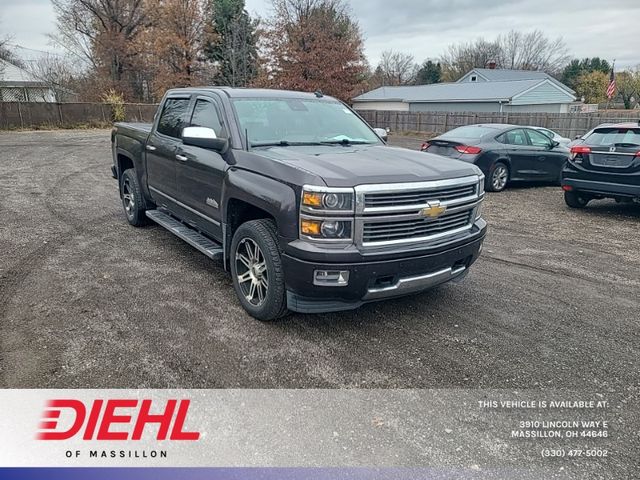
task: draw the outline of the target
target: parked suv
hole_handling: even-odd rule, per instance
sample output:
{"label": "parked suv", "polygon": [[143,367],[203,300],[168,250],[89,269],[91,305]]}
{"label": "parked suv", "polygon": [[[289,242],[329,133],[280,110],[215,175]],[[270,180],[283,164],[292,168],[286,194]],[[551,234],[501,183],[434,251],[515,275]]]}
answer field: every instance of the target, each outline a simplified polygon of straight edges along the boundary
{"label": "parked suv", "polygon": [[583,142],[571,148],[571,157],[563,170],[561,183],[567,205],[574,208],[584,208],[592,199],[613,198],[620,202],[640,201],[640,124],[635,122],[597,127],[584,138]]}
{"label": "parked suv", "polygon": [[464,276],[479,255],[487,226],[481,215],[485,178],[475,165],[386,145],[379,135],[345,104],[321,94],[255,89],[197,88],[170,90],[163,99],[152,125],[117,123],[112,133],[113,175],[119,182],[120,197],[129,223],[141,227],[150,218],[210,257],[220,259],[232,276],[234,288],[243,307],[256,318],[268,321],[282,316],[288,309],[300,312],[325,312],[355,308],[364,303],[409,294]]}

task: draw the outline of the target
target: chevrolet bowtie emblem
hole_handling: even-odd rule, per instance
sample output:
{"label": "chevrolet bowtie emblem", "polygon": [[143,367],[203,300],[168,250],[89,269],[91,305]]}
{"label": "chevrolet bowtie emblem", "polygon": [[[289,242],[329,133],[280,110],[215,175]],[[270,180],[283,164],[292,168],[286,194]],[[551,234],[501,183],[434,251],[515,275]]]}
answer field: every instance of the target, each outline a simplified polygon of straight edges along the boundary
{"label": "chevrolet bowtie emblem", "polygon": [[429,202],[427,207],[423,208],[420,212],[421,216],[432,218],[436,218],[442,215],[446,211],[447,207],[442,205],[441,205],[439,201],[435,201],[433,202]]}

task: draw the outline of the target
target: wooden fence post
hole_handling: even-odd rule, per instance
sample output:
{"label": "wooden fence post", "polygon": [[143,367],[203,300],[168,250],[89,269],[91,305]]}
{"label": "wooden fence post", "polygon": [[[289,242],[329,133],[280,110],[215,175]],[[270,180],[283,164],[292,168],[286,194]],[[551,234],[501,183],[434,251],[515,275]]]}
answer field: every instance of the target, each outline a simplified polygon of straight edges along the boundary
{"label": "wooden fence post", "polygon": [[20,120],[21,128],[24,128],[24,124],[22,112],[21,107],[21,102],[17,102],[17,106]]}

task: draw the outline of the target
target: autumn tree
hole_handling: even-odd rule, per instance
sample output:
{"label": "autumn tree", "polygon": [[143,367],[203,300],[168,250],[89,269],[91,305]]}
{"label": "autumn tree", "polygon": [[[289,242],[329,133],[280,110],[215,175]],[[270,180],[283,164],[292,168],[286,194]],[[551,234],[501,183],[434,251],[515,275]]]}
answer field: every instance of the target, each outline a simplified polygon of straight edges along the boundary
{"label": "autumn tree", "polygon": [[396,86],[414,84],[418,68],[412,55],[391,50],[387,50],[382,53],[381,58],[374,72],[374,82],[381,86]]}
{"label": "autumn tree", "polygon": [[578,97],[584,97],[585,103],[597,104],[606,102],[607,100],[606,92],[609,82],[609,75],[601,71],[594,71],[581,75],[576,82],[576,90]]}
{"label": "autumn tree", "polygon": [[141,60],[144,85],[148,85],[148,94],[152,100],[158,100],[167,89],[174,87],[186,87],[205,83],[210,73],[204,60],[204,49],[213,36],[213,30],[207,19],[208,17],[207,5],[204,0],[163,0],[158,2],[149,0],[147,6],[148,24],[138,38],[134,46],[143,56]]}
{"label": "autumn tree", "polygon": [[150,19],[145,10],[143,0],[52,0],[57,20],[58,33],[54,37],[55,41],[78,59],[83,61],[96,72],[95,81],[105,79],[108,85],[96,85],[102,89],[111,86],[130,96],[138,97],[142,95],[136,72],[138,51],[135,47],[139,36]]}
{"label": "autumn tree", "polygon": [[341,0],[272,0],[274,13],[266,24],[264,47],[264,56],[261,75],[257,82],[259,85],[305,91],[321,91],[344,100],[348,100],[363,91],[366,78],[366,62],[363,51],[363,43],[360,29],[356,21],[351,18],[346,3]]}
{"label": "autumn tree", "polygon": [[625,109],[631,109],[640,102],[640,66],[638,66],[634,69],[628,69],[622,72],[619,72],[616,76],[616,82],[617,92],[623,103]]}
{"label": "autumn tree", "polygon": [[257,31],[258,22],[250,17],[245,8],[245,0],[212,0],[210,5],[213,25],[215,30],[215,35],[206,46],[205,55],[216,67],[213,81],[218,85],[223,85],[244,87],[250,84],[256,76],[258,71],[258,53],[257,49],[258,35]]}

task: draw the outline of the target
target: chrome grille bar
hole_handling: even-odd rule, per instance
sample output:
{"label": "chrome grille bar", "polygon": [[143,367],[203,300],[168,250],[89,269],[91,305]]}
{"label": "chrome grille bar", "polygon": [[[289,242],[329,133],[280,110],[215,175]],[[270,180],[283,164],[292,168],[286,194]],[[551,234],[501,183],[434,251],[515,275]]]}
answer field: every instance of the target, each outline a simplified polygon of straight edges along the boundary
{"label": "chrome grille bar", "polygon": [[[364,185],[355,187],[356,197],[355,240],[357,245],[362,248],[411,243],[438,241],[449,236],[459,235],[472,228],[476,209],[482,200],[482,195],[479,186],[479,177],[475,175],[456,179],[437,181],[400,184]],[[438,218],[427,218],[421,213],[423,209],[430,206],[430,202],[437,202],[448,209]]]}

